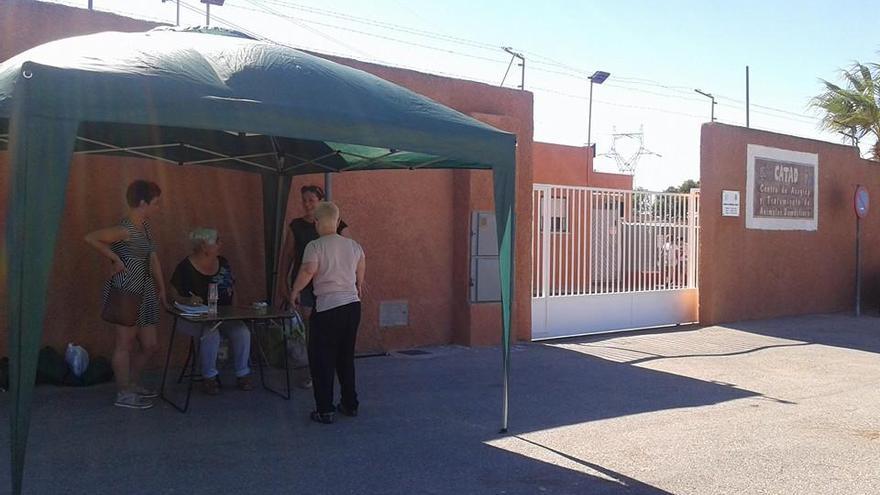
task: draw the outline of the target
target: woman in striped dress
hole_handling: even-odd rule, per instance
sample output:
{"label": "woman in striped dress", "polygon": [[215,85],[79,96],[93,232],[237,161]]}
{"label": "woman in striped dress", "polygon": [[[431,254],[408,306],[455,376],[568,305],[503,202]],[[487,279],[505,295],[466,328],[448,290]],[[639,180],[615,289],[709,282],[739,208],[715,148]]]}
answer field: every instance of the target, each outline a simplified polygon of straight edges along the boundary
{"label": "woman in striped dress", "polygon": [[161,191],[157,184],[137,179],[129,185],[126,196],[129,209],[128,215],[117,225],[87,234],[85,240],[112,263],[111,278],[105,283],[103,294],[105,305],[112,287],[143,294],[136,325],[132,327],[115,325],[116,339],[112,362],[117,384],[116,406],[137,409],[147,409],[153,406],[152,400],[158,393],[139,384],[140,376],[145,364],[158,348],[156,329],[161,309],[167,302],[162,272],[147,219],[158,210]]}

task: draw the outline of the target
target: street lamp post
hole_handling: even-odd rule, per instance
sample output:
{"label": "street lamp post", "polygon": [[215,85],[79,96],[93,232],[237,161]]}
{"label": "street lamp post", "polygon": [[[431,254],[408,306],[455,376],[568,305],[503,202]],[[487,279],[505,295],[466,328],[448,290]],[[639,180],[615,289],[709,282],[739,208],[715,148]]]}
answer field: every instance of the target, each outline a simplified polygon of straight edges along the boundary
{"label": "street lamp post", "polygon": [[715,122],[714,112],[715,104],[716,106],[715,98],[712,94],[708,93],[705,92],[699,89],[695,89],[694,91],[708,98],[710,98],[711,102],[711,122]]}
{"label": "street lamp post", "polygon": [[602,84],[610,75],[610,73],[603,71],[596,71],[593,75],[589,76],[590,85],[589,86],[589,98],[588,121],[588,127],[587,146],[592,148],[591,134],[592,104],[593,84]]}
{"label": "street lamp post", "polygon": [[211,5],[222,6],[226,0],[201,0],[201,4],[202,3],[206,4],[206,26],[210,26],[210,9]]}

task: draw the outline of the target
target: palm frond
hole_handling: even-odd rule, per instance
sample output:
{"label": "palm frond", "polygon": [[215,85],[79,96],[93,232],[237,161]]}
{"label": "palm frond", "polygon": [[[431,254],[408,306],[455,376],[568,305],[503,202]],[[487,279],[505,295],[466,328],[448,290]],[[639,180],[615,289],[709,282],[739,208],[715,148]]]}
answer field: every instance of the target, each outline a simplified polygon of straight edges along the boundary
{"label": "palm frond", "polygon": [[[852,135],[859,139],[872,133],[880,141],[880,63],[870,63],[866,64],[855,62],[849,69],[840,71],[843,85],[819,79],[825,90],[810,100],[809,106],[823,111],[823,115],[820,121],[821,128]],[[880,146],[874,145],[875,158],[880,158]]]}

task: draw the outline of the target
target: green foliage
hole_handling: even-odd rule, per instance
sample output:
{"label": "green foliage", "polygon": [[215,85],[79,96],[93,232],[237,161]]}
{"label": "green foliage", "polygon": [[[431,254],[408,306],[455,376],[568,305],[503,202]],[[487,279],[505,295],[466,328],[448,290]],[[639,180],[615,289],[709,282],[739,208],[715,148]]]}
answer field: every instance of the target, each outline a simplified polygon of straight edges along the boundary
{"label": "green foliage", "polygon": [[683,193],[687,194],[691,192],[692,189],[700,189],[700,181],[691,179],[687,179],[679,186],[671,186],[667,188],[664,192],[671,193]]}
{"label": "green foliage", "polygon": [[841,86],[825,80],[821,80],[826,90],[811,101],[811,106],[825,112],[820,125],[826,129],[842,133],[859,140],[868,135],[872,135],[875,140],[872,150],[872,158],[880,161],[880,64],[875,63],[865,64],[857,62],[850,69],[840,71],[845,83]]}

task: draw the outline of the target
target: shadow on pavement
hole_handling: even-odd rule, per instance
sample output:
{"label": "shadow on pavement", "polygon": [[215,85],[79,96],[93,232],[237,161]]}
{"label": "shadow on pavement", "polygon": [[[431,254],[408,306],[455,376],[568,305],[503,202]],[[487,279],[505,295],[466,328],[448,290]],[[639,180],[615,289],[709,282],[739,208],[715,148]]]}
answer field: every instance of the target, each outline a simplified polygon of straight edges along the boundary
{"label": "shadow on pavement", "polygon": [[826,314],[781,318],[770,320],[749,321],[725,324],[724,327],[764,336],[791,340],[876,353],[880,353],[880,321],[875,314],[858,318],[844,314]]}
{"label": "shadow on pavement", "polygon": [[[247,393],[226,388],[218,398],[195,393],[190,412],[184,416],[163,403],[148,412],[112,408],[112,386],[82,389],[41,387],[37,389],[25,477],[26,493],[245,493],[376,494],[451,493],[666,494],[663,490],[600,466],[525,439],[521,434],[604,419],[676,408],[701,406],[754,396],[751,391],[618,363],[551,346],[526,345],[513,352],[510,435],[497,435],[501,410],[501,371],[499,349],[463,349],[426,359],[383,357],[358,361],[361,414],[358,418],[340,418],[335,425],[319,425],[306,419],[312,406],[311,391],[296,390],[290,402],[260,390]],[[549,462],[499,447],[498,442],[516,438],[560,460]],[[9,487],[8,450],[0,449],[0,486]],[[7,422],[8,396],[0,395],[0,421]],[[8,428],[0,429],[0,444],[8,446]]]}

